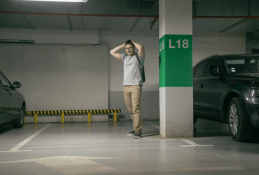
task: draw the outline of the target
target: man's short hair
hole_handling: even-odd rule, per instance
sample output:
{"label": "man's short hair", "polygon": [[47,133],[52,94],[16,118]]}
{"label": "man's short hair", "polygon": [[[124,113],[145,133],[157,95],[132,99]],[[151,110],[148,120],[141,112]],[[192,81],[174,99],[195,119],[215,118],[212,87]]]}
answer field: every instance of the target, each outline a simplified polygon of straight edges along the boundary
{"label": "man's short hair", "polygon": [[131,40],[127,40],[125,43],[125,45],[130,44],[134,47],[133,48],[135,47]]}

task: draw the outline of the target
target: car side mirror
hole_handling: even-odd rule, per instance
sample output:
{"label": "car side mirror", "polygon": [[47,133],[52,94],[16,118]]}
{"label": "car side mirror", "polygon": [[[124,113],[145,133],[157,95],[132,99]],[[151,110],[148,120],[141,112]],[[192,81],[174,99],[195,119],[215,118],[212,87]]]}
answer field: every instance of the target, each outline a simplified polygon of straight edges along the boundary
{"label": "car side mirror", "polygon": [[219,76],[222,75],[222,72],[220,72],[219,67],[216,65],[211,65],[209,68],[209,73],[215,76]]}
{"label": "car side mirror", "polygon": [[13,87],[16,88],[20,88],[21,87],[21,83],[19,82],[13,82]]}

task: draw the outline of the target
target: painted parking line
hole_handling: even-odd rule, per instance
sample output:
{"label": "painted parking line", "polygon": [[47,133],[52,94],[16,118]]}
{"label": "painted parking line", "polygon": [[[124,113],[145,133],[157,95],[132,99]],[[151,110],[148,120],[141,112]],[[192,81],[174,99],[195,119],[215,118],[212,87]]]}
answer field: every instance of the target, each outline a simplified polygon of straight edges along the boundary
{"label": "painted parking line", "polygon": [[[245,168],[240,166],[232,166],[210,167],[204,167],[170,168],[162,168],[140,169],[136,169],[124,170],[115,168],[95,161],[96,159],[98,160],[102,159],[106,160],[110,160],[121,159],[117,157],[98,157],[76,156],[57,156],[55,157],[50,157],[31,159],[20,160],[14,161],[0,162],[0,164],[25,163],[23,162],[35,162],[44,166],[58,171],[63,174],[69,175],[96,174],[103,174],[109,173],[117,174],[128,173],[135,174],[146,173],[150,173],[181,172],[203,172],[207,171],[208,173],[214,171],[249,171]],[[222,172],[218,174],[223,174]]]}
{"label": "painted parking line", "polygon": [[152,126],[158,129],[160,129],[160,127],[150,122],[147,121],[145,122]]}
{"label": "painted parking line", "polygon": [[185,139],[179,139],[189,144],[191,145],[181,145],[181,147],[194,147],[199,146],[197,147],[211,146],[215,146],[213,145],[200,145],[193,142],[189,140]]}
{"label": "painted parking line", "polygon": [[0,151],[1,152],[21,152],[32,151],[30,150],[18,150],[30,141],[44,130],[52,124],[49,124],[45,126],[43,128],[36,132],[32,135],[17,145],[8,151]]}
{"label": "painted parking line", "polygon": [[121,158],[113,157],[98,157],[78,156],[56,156],[54,157],[47,157],[43,158],[29,159],[14,161],[0,162],[0,166],[2,164],[17,163],[30,162],[34,162],[42,165],[49,168],[56,170],[65,175],[75,175],[80,174],[78,175],[95,174],[104,174],[108,173],[117,174],[120,170],[116,168],[103,164],[99,163],[98,160],[105,160],[109,161],[113,159],[119,159]]}
{"label": "painted parking line", "polygon": [[[179,139],[181,140],[189,144],[190,145],[181,145],[181,147],[198,147],[211,146],[215,146],[213,145],[200,145],[193,142],[187,139]],[[156,128],[160,129],[160,127],[150,122],[146,122],[148,121],[145,122],[152,126]]]}

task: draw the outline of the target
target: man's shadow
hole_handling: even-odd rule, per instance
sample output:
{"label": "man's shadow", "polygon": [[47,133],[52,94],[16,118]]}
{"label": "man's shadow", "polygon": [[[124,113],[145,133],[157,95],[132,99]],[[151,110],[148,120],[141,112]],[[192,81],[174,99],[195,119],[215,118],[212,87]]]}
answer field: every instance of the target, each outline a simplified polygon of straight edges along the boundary
{"label": "man's shadow", "polygon": [[6,123],[8,124],[1,124],[0,127],[0,135],[5,133],[9,131],[14,129],[12,125],[13,124]]}
{"label": "man's shadow", "polygon": [[158,131],[154,131],[150,132],[146,132],[141,134],[141,137],[148,137],[160,135],[160,132]]}

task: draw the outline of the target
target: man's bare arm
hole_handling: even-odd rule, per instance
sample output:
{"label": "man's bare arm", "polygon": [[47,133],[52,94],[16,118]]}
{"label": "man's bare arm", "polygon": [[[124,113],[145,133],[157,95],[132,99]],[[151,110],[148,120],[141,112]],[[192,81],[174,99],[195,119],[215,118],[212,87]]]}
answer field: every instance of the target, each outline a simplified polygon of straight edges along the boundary
{"label": "man's bare arm", "polygon": [[145,48],[141,45],[133,41],[132,42],[138,50],[138,54],[142,59],[145,54]]}
{"label": "man's bare arm", "polygon": [[121,60],[121,54],[118,53],[121,49],[125,48],[125,44],[121,44],[123,45],[118,46],[110,51],[110,54],[114,57],[119,60]]}

